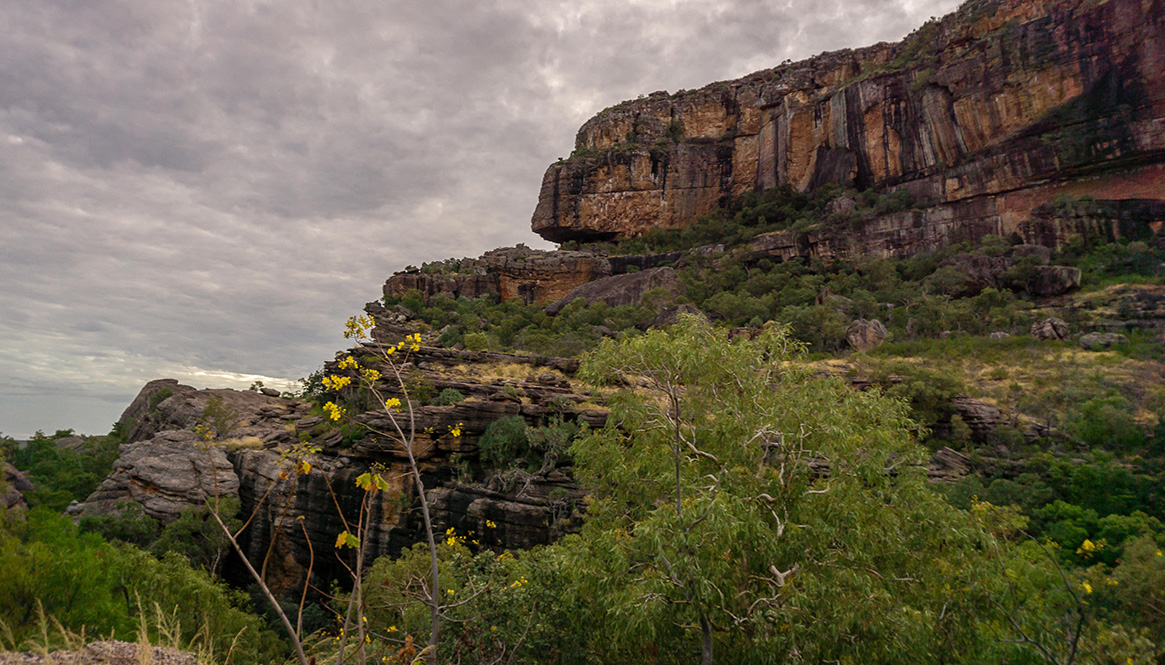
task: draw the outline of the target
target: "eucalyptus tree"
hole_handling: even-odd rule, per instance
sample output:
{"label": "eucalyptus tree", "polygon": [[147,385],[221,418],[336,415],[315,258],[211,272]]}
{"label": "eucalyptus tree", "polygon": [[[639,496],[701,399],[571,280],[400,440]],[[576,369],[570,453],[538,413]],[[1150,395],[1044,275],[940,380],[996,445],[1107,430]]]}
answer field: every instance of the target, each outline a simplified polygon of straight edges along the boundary
{"label": "eucalyptus tree", "polygon": [[682,655],[699,645],[702,664],[710,665],[717,653],[735,662],[831,661],[864,658],[879,662],[918,662],[922,653],[957,652],[977,637],[966,612],[987,607],[976,561],[989,534],[926,487],[924,453],[914,439],[907,406],[876,391],[859,392],[840,379],[818,376],[796,359],[802,350],[783,326],[771,325],[755,339],[729,339],[728,333],[690,316],[668,330],[653,330],[625,341],[608,341],[584,358],[580,375],[597,384],[617,385],[607,426],[579,440],[571,449],[590,494],[589,518],[573,551],[579,583],[593,602],[613,658],[658,648],[660,660],[690,660]]}

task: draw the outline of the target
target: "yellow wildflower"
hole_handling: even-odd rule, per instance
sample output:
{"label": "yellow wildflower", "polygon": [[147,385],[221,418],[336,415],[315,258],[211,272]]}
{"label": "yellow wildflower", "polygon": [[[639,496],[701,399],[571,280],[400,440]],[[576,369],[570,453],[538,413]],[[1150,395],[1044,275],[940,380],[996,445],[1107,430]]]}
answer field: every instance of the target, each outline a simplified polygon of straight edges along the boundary
{"label": "yellow wildflower", "polygon": [[347,376],[335,375],[325,376],[322,382],[327,389],[331,391],[337,391],[347,386],[351,383],[351,378]]}
{"label": "yellow wildflower", "polygon": [[353,356],[349,356],[339,361],[338,365],[337,365],[339,369],[356,369],[359,367],[358,362]]}
{"label": "yellow wildflower", "polygon": [[329,400],[323,407],[324,411],[328,413],[329,418],[334,421],[338,421],[347,412],[344,408],[337,405]]}
{"label": "yellow wildflower", "polygon": [[1091,594],[1093,590],[1091,584],[1086,581],[1081,584],[1082,588],[1086,594]]}

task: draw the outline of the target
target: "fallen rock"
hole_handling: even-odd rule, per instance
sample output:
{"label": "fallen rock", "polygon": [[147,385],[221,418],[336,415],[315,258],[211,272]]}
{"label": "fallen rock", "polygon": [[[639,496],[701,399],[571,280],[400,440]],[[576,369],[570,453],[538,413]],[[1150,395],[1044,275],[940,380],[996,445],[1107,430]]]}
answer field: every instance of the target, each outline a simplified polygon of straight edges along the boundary
{"label": "fallen rock", "polygon": [[1030,330],[1030,334],[1038,340],[1043,340],[1062,341],[1067,339],[1069,334],[1069,325],[1060,318],[1050,317],[1032,324]]}
{"label": "fallen rock", "polygon": [[991,333],[988,335],[989,339],[1005,339],[1011,336],[1009,333],[1001,331],[997,331]]}
{"label": "fallen rock", "polygon": [[558,313],[569,304],[580,298],[591,304],[598,302],[604,302],[613,307],[639,304],[644,293],[653,289],[662,289],[675,297],[683,292],[683,285],[676,271],[669,267],[660,267],[598,279],[574,288],[562,298],[546,307],[546,312],[553,315]]}
{"label": "fallen rock", "polygon": [[847,326],[845,332],[846,340],[850,347],[857,351],[868,351],[881,345],[888,335],[888,331],[882,323],[878,320],[857,319]]}
{"label": "fallen rock", "polygon": [[1081,347],[1087,350],[1095,350],[1106,349],[1116,344],[1128,344],[1129,340],[1126,336],[1116,333],[1090,333],[1082,336],[1078,341]]}
{"label": "fallen rock", "polygon": [[1061,295],[1080,287],[1082,274],[1079,268],[1060,266],[1036,266],[1028,280],[1025,289],[1030,295],[1038,297],[1045,297]]}

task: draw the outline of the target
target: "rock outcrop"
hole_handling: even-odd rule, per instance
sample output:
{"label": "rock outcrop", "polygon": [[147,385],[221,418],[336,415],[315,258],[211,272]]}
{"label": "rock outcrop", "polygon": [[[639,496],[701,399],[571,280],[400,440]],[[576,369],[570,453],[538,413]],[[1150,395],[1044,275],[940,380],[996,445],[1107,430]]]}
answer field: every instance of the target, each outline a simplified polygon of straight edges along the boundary
{"label": "rock outcrop", "polygon": [[587,282],[612,274],[612,267],[606,257],[585,251],[557,251],[535,250],[519,245],[515,247],[491,250],[477,259],[448,260],[402,271],[389,278],[382,291],[388,296],[403,296],[414,289],[427,298],[442,294],[454,299],[459,297],[472,298],[492,295],[504,300],[519,299],[527,303],[542,303],[559,299],[572,289]]}
{"label": "rock outcrop", "polygon": [[[856,232],[796,236],[784,239],[799,252],[827,256],[906,254],[932,249],[955,240],[1019,232],[1038,244],[1056,244],[1076,226],[1103,224],[1109,234],[1165,220],[1165,76],[1165,5],[1162,0],[970,0],[952,15],[928,23],[901,42],[835,52],[674,95],[661,92],[602,111],[579,129],[574,154],[547,169],[531,224],[547,240],[601,240],[639,235],[654,228],[684,227],[737,195],[787,185],[803,191],[830,184],[908,192],[927,207],[866,220]],[[1089,216],[1068,218],[1047,207],[1059,194],[1099,199]]]}
{"label": "rock outcrop", "polygon": [[677,272],[669,267],[660,267],[598,279],[574,288],[563,297],[544,308],[548,314],[556,314],[580,297],[588,304],[603,302],[613,307],[639,304],[646,292],[659,289],[672,300],[683,292],[683,285]]}
{"label": "rock outcrop", "polygon": [[140,504],[145,514],[165,523],[172,521],[188,506],[202,506],[208,498],[215,496],[236,496],[240,480],[222,448],[203,446],[197,434],[188,430],[174,430],[160,433],[147,440],[124,445],[111,473],[74,514],[107,514],[118,512],[125,501]]}
{"label": "rock outcrop", "polygon": [[4,494],[0,498],[0,505],[9,510],[25,510],[29,507],[23,496],[26,493],[34,491],[34,487],[24,474],[11,464],[6,462],[3,464],[4,480]]}
{"label": "rock outcrop", "polygon": [[1128,344],[1129,340],[1126,336],[1116,333],[1090,333],[1080,337],[1079,342],[1080,346],[1086,350],[1102,350],[1118,344]]}

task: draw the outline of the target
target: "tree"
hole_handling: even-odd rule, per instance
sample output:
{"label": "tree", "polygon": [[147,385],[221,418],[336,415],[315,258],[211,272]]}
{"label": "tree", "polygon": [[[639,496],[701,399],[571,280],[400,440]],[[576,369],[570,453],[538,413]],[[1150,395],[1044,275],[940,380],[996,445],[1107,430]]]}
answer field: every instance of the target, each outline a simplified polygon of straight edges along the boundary
{"label": "tree", "polygon": [[579,440],[571,450],[591,493],[590,518],[572,547],[581,584],[593,599],[614,661],[655,648],[678,659],[698,642],[705,665],[719,652],[733,662],[767,662],[775,660],[917,662],[919,653],[958,653],[977,637],[970,613],[988,607],[973,571],[986,532],[926,487],[922,451],[912,437],[907,405],[875,391],[857,392],[839,380],[814,376],[789,363],[801,350],[783,326],[771,325],[755,340],[730,341],[726,334],[691,316],[666,331],[656,330],[623,342],[606,341],[584,359],[580,375],[594,382],[624,386],[611,398],[608,425]]}

